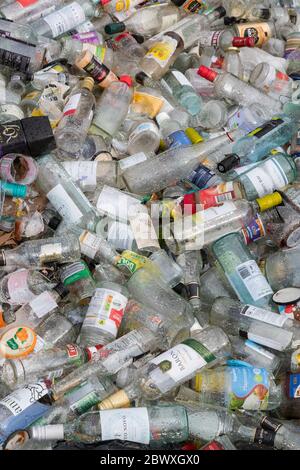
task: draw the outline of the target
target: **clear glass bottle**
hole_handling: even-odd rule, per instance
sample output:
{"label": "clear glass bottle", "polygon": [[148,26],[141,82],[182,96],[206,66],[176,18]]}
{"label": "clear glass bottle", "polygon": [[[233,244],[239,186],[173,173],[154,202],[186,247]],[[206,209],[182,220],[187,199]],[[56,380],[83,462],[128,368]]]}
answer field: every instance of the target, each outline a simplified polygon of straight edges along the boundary
{"label": "clear glass bottle", "polygon": [[95,288],[95,284],[91,274],[85,262],[81,261],[77,261],[77,262],[69,264],[65,267],[63,269],[61,273],[61,280],[70,293],[70,301],[77,305],[84,305],[88,304],[94,292]]}
{"label": "clear glass bottle", "polygon": [[233,352],[233,356],[240,360],[244,361],[256,367],[263,368],[271,372],[275,377],[282,363],[282,357],[279,356],[258,344],[248,339],[244,340],[243,338],[236,336],[229,336]]}
{"label": "clear glass bottle", "polygon": [[84,79],[80,90],[75,90],[69,97],[65,105],[63,112],[63,116],[58,125],[55,132],[55,136],[57,145],[60,149],[67,151],[72,147],[73,151],[76,152],[80,150],[86,138],[93,116],[93,110],[95,106],[95,98],[92,92],[94,81],[90,76]]}
{"label": "clear glass bottle", "polygon": [[256,262],[252,257],[248,249],[243,242],[240,234],[236,233],[232,233],[222,237],[213,243],[212,247],[212,251],[214,255],[224,271],[227,278],[241,301],[259,307],[267,307],[272,297],[273,291],[266,279],[261,272]]}
{"label": "clear glass bottle", "polygon": [[128,299],[128,292],[125,287],[108,281],[103,281],[97,285],[95,292],[91,300],[84,320],[82,326],[80,334],[80,344],[93,346],[97,344],[106,345],[115,339],[118,333],[118,329],[122,320]]}
{"label": "clear glass bottle", "polygon": [[224,60],[222,65],[222,69],[226,72],[230,73],[235,76],[241,80],[243,80],[244,74],[242,63],[239,56],[239,48],[235,47],[228,47],[225,51]]}
{"label": "clear glass bottle", "polygon": [[197,94],[192,85],[189,81],[185,76],[185,75],[177,70],[172,70],[163,76],[161,83],[170,91],[178,102],[182,106],[192,115],[196,115],[201,111],[202,105],[202,100],[201,96]]}
{"label": "clear glass bottle", "polygon": [[207,367],[211,367],[221,362],[229,354],[230,348],[230,344],[227,336],[220,328],[212,327],[208,327],[203,330],[194,332],[192,337],[177,345],[153,359],[141,369],[138,378],[134,382],[102,401],[99,407],[102,410],[114,408],[118,408],[129,405],[131,401],[141,396],[145,399],[150,400],[155,400],[163,396],[191,378],[199,371]]}
{"label": "clear glass bottle", "polygon": [[257,88],[262,90],[267,94],[282,102],[288,101],[292,94],[293,90],[293,80],[285,73],[277,69],[269,63],[264,62],[257,65],[253,70],[250,76],[250,83]]}
{"label": "clear glass bottle", "polygon": [[298,268],[298,262],[300,255],[300,246],[296,246],[293,248],[279,250],[267,257],[265,267],[265,271],[268,281],[274,290],[275,291],[287,287],[300,287],[300,274]]}
{"label": "clear glass bottle", "polygon": [[132,120],[129,130],[128,135],[128,141],[127,150],[130,155],[134,155],[140,152],[143,152],[147,155],[153,153],[157,151],[160,143],[160,133],[158,128],[155,123],[151,120],[145,117],[143,118],[140,117]]}

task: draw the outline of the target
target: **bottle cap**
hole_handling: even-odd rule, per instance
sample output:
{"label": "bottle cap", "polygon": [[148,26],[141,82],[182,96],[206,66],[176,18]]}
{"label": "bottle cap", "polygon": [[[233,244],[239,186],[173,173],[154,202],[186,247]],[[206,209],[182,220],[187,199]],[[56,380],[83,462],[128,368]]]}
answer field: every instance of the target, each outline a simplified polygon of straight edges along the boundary
{"label": "bottle cap", "polygon": [[114,38],[115,43],[116,42],[118,42],[122,39],[131,35],[127,32],[123,32],[125,33],[122,33]]}
{"label": "bottle cap", "polygon": [[149,79],[148,75],[143,72],[138,72],[135,76],[135,78],[136,82],[142,85],[144,85],[146,79]]}
{"label": "bottle cap", "polygon": [[0,181],[0,186],[3,191],[9,195],[16,198],[25,198],[27,193],[27,186],[25,185],[20,184],[16,183],[12,183]]}
{"label": "bottle cap", "polygon": [[118,22],[120,23],[110,23],[108,24],[104,27],[105,33],[111,35],[123,32],[126,28],[126,25],[122,22]]}
{"label": "bottle cap", "polygon": [[36,117],[32,117],[21,119],[22,126],[26,139],[28,148],[31,156],[34,157],[47,153],[49,153],[56,148],[56,143],[48,116],[40,116]]}
{"label": "bottle cap", "polygon": [[282,197],[277,191],[272,194],[269,194],[263,197],[256,199],[256,201],[258,205],[261,212],[262,212],[273,207],[278,205],[282,203]]}
{"label": "bottle cap", "polygon": [[161,113],[157,114],[155,119],[156,119],[158,125],[161,126],[162,123],[166,121],[169,121],[170,119],[169,115],[165,112],[159,112]]}
{"label": "bottle cap", "polygon": [[222,161],[218,163],[217,168],[220,173],[225,173],[235,167],[239,165],[240,161],[240,159],[238,155],[233,153],[225,156],[227,157],[222,160]]}
{"label": "bottle cap", "polygon": [[297,303],[300,299],[300,289],[295,287],[287,287],[289,288],[285,288],[281,289],[274,294],[272,298],[275,303],[279,305],[283,305]]}
{"label": "bottle cap", "polygon": [[130,401],[127,395],[124,390],[119,390],[111,395],[100,403],[97,405],[98,409],[103,410],[122,408],[130,407]]}
{"label": "bottle cap", "polygon": [[62,424],[53,424],[55,425],[36,426],[32,426],[29,430],[29,432],[31,436],[31,438],[39,441],[52,440],[63,440],[64,438],[64,425]]}
{"label": "bottle cap", "polygon": [[255,38],[253,37],[233,37],[232,42],[232,46],[239,47],[255,47]]}
{"label": "bottle cap", "polygon": [[205,140],[203,138],[194,128],[190,128],[190,127],[185,129],[185,133],[190,140],[191,140],[192,144],[196,144],[201,142]]}
{"label": "bottle cap", "polygon": [[85,88],[89,90],[90,91],[92,91],[94,86],[94,82],[95,83],[93,78],[91,77],[87,77],[86,78],[85,77],[81,86],[83,87],[81,88]]}
{"label": "bottle cap", "polygon": [[127,84],[129,88],[133,86],[133,80],[131,76],[127,75],[121,75],[119,79],[119,81]]}
{"label": "bottle cap", "polygon": [[177,6],[177,7],[181,7],[186,1],[187,0],[171,0],[173,4]]}
{"label": "bottle cap", "polygon": [[100,3],[102,6],[105,5],[111,1],[112,0],[100,0]]}
{"label": "bottle cap", "polygon": [[203,65],[201,65],[198,70],[197,73],[197,74],[206,79],[212,82],[214,81],[219,74],[210,68]]}
{"label": "bottle cap", "polygon": [[14,359],[21,358],[26,356],[31,353],[34,349],[37,341],[37,336],[35,332],[30,328],[26,326],[22,326],[18,325],[9,329],[1,336],[0,341],[0,354],[2,357]]}
{"label": "bottle cap", "polygon": [[213,10],[213,14],[217,13],[218,14],[218,18],[220,18],[225,17],[226,13],[226,9],[222,6],[220,6],[218,7]]}
{"label": "bottle cap", "polygon": [[75,262],[70,264],[63,269],[61,275],[61,281],[63,282],[64,286],[67,286],[81,279],[91,277],[91,274],[85,262],[81,261],[77,262]]}

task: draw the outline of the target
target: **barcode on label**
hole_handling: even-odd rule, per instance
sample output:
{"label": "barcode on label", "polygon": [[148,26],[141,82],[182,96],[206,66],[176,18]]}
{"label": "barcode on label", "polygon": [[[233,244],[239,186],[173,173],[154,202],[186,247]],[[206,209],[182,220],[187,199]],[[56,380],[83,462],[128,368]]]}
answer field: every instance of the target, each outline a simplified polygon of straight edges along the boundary
{"label": "barcode on label", "polygon": [[238,272],[242,279],[245,279],[251,276],[251,274],[247,267],[243,266],[238,268],[237,267]]}

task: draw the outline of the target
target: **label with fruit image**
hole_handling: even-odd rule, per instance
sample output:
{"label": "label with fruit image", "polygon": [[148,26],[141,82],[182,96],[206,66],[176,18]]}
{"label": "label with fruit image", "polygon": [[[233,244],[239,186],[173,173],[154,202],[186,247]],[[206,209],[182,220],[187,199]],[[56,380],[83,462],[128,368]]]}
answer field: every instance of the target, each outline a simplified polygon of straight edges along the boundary
{"label": "label with fruit image", "polygon": [[229,367],[230,381],[230,391],[227,398],[227,404],[230,409],[260,410],[264,410],[268,408],[269,387],[269,381],[270,381],[268,372],[264,368],[250,367],[245,367]]}

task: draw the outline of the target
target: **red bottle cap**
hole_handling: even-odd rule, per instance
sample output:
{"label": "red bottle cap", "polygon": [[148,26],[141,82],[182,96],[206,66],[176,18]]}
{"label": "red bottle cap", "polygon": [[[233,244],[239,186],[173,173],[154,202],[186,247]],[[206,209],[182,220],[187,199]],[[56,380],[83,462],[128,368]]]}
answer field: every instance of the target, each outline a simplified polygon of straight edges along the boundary
{"label": "red bottle cap", "polygon": [[198,74],[202,77],[212,82],[215,80],[218,75],[218,73],[211,69],[203,65],[201,65],[198,70],[197,73]]}
{"label": "red bottle cap", "polygon": [[232,46],[237,47],[255,47],[255,38],[253,37],[233,37],[232,42]]}
{"label": "red bottle cap", "polygon": [[100,0],[100,2],[99,2],[102,6],[105,5],[111,1],[112,0]]}
{"label": "red bottle cap", "polygon": [[129,35],[129,33],[125,32],[126,33],[122,33],[115,37],[114,40],[115,42],[119,42],[122,38],[130,36]]}
{"label": "red bottle cap", "polygon": [[133,86],[133,81],[131,76],[127,75],[122,75],[121,77],[120,75],[119,81],[127,84],[129,88]]}

